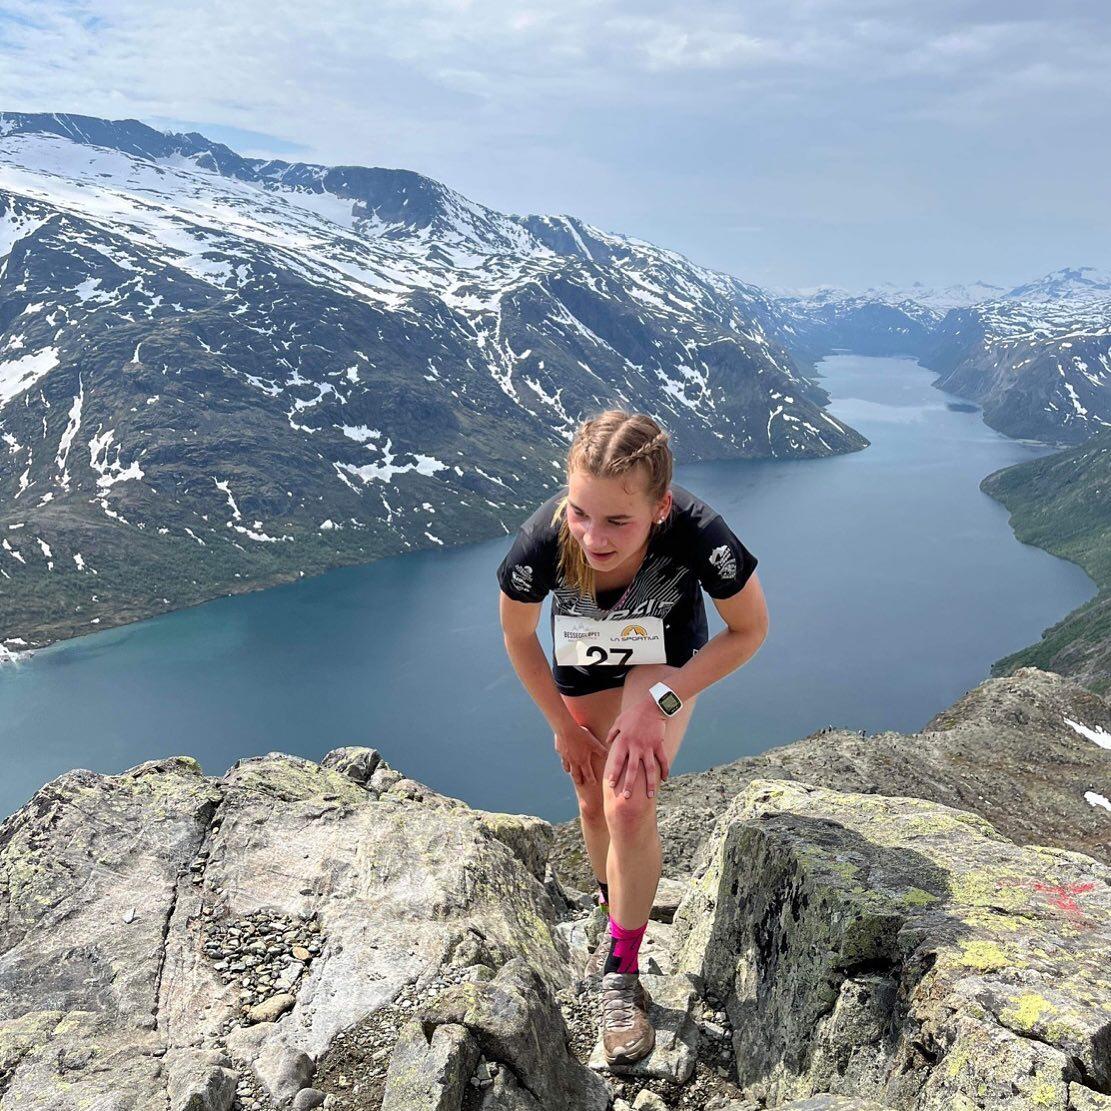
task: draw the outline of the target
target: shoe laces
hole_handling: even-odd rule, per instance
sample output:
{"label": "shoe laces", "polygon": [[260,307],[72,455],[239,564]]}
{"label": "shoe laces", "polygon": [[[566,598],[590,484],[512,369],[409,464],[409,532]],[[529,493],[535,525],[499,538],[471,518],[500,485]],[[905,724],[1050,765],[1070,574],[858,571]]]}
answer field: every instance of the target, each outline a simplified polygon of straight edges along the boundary
{"label": "shoe laces", "polygon": [[609,1030],[630,1028],[633,1024],[636,1007],[636,1000],[638,981],[635,975],[629,973],[629,982],[611,980],[609,976],[618,976],[623,974],[606,974],[603,990],[602,1002],[604,1027]]}

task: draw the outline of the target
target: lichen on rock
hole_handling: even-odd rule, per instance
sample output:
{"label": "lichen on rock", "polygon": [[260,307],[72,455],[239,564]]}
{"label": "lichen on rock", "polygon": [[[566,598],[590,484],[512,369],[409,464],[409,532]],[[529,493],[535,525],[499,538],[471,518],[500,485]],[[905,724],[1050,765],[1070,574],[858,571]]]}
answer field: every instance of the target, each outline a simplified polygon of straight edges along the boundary
{"label": "lichen on rock", "polygon": [[739,1082],[747,1094],[773,1104],[818,1092],[851,1092],[895,1107],[940,1110],[967,1098],[975,1106],[1068,1108],[1068,1086],[1084,1085],[1097,1095],[1111,1092],[1111,996],[1098,990],[1111,964],[1111,869],[1082,854],[1017,847],[978,819],[924,800],[847,794],[803,784],[755,781],[718,820],[705,870],[696,877],[676,915],[678,967],[704,977],[708,990],[725,1000],[732,1021]]}

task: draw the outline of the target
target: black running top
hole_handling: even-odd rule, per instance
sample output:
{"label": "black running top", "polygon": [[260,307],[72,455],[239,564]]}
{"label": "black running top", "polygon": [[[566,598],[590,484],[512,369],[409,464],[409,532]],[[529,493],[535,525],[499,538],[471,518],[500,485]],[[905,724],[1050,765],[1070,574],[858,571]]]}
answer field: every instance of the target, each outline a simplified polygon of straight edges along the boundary
{"label": "black running top", "polygon": [[[598,591],[596,601],[563,584],[558,571],[558,522],[551,520],[566,490],[554,494],[520,526],[515,541],[496,572],[502,591],[515,601],[536,603],[553,593],[552,623],[557,613],[618,621],[645,615],[663,618],[667,661],[680,667],[707,638],[706,613],[701,591],[721,600],[739,593],[757,566],[757,561],[715,510],[682,487],[672,483],[673,508],[664,524],[650,537],[646,556],[630,586]],[[628,589],[620,609],[606,612]]]}

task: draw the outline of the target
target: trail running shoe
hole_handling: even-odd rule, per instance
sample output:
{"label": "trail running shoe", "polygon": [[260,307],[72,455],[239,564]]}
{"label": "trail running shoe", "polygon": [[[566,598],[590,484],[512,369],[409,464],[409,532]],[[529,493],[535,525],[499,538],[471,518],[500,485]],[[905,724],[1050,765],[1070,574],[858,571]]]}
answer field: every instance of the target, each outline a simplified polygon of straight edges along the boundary
{"label": "trail running shoe", "polygon": [[603,1046],[609,1065],[628,1065],[640,1060],[651,1052],[655,1044],[655,1032],[648,1018],[647,1010],[651,1000],[641,981],[638,973],[604,973],[602,983],[602,1014],[601,1023]]}
{"label": "trail running shoe", "polygon": [[609,954],[611,938],[609,932],[605,929],[600,940],[588,959],[583,977],[591,977],[601,972]]}

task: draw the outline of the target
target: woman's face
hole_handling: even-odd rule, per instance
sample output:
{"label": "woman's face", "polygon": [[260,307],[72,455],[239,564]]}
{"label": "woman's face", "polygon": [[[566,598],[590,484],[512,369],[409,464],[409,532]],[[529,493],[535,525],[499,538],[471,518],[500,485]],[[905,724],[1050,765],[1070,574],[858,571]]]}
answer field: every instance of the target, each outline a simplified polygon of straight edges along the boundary
{"label": "woman's face", "polygon": [[663,500],[656,504],[647,493],[647,477],[643,467],[637,465],[632,471],[617,477],[597,477],[581,471],[573,471],[568,478],[567,522],[572,535],[582,548],[589,565],[597,571],[617,570],[640,554],[653,524],[671,510],[671,492],[667,492]]}

